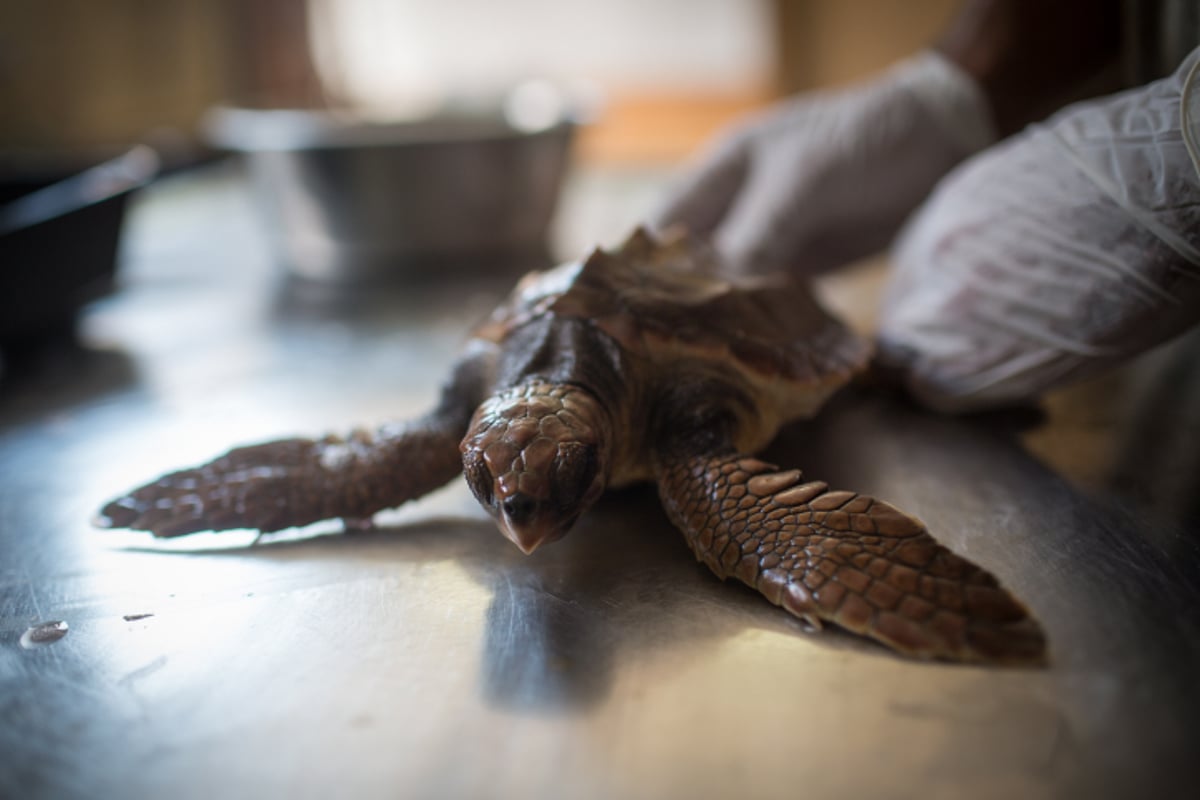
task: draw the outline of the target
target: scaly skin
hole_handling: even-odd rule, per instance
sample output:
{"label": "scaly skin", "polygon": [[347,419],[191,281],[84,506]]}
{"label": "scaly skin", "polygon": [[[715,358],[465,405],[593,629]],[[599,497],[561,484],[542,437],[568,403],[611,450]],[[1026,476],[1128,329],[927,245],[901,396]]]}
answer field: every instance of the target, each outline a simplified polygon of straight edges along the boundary
{"label": "scaly skin", "polygon": [[384,426],[374,432],[358,430],[347,437],[329,436],[320,439],[292,438],[237,448],[201,466],[168,474],[106,504],[94,522],[100,527],[148,530],[158,537],[176,537],[199,531],[251,529],[267,532],[338,518],[356,522],[370,519],[375,512],[396,506],[430,492],[453,479],[463,468],[457,445],[486,384],[491,363],[491,348],[468,349],[453,371],[435,410],[412,422]]}
{"label": "scaly skin", "polygon": [[367,520],[376,512],[422,495],[451,480],[462,469],[456,447],[461,430],[448,430],[425,421],[375,432],[355,431],[350,437],[327,436],[318,440],[294,438],[237,448],[204,465],[171,473],[107,504],[101,511],[100,526],[149,530],[157,537],[173,537],[204,530],[254,529],[269,532],[329,519]]}
{"label": "scaly skin", "polygon": [[906,655],[927,659],[1024,664],[1044,662],[1045,637],[1026,611],[988,572],[937,544],[918,520],[881,501],[851,492],[832,491],[822,482],[802,483],[799,470],[781,471],[766,462],[732,453],[699,455],[668,460],[659,469],[659,493],[671,521],[683,531],[695,555],[723,579],[732,576],[762,593],[768,600],[819,628],[822,619],[879,641]]}
{"label": "scaly skin", "polygon": [[542,545],[561,538],[584,510],[597,500],[607,483],[611,421],[592,394],[578,386],[532,379],[491,396],[478,409],[460,446],[467,483],[483,507],[491,514],[504,534],[527,554]]}

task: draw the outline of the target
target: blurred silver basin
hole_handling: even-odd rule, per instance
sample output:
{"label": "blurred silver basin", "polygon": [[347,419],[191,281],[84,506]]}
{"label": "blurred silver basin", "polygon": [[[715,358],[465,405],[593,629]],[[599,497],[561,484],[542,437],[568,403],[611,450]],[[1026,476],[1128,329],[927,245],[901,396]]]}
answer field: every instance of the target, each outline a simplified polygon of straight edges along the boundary
{"label": "blurred silver basin", "polygon": [[384,124],[342,120],[319,112],[219,109],[210,115],[205,127],[214,145],[243,153],[263,219],[279,259],[298,276],[326,281],[370,282],[388,279],[412,280],[449,277],[467,272],[516,271],[547,264],[546,238],[567,165],[574,124],[562,116],[530,130],[516,128],[499,111],[445,114],[416,121]]}

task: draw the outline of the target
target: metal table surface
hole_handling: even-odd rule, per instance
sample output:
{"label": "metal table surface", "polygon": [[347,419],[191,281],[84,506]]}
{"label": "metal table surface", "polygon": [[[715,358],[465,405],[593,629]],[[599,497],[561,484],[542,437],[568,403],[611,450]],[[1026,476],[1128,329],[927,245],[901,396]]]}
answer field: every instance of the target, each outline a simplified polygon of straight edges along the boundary
{"label": "metal table surface", "polygon": [[[1004,669],[913,663],[838,631],[814,635],[748,590],[720,583],[695,562],[646,489],[611,494],[562,542],[525,558],[496,532],[461,482],[379,519],[377,530],[342,535],[338,524],[263,539],[239,532],[170,541],[89,528],[99,503],[135,483],[247,440],[375,422],[422,411],[468,327],[503,288],[497,280],[334,295],[277,281],[236,186],[219,174],[167,183],[142,199],[129,230],[122,292],[87,312],[80,347],[51,347],[5,366],[0,402],[0,797],[486,797],[511,798],[835,797],[1170,797],[1194,782],[1200,735],[1200,337],[1191,336],[1113,375],[1048,397],[1042,411],[953,420],[923,412],[899,399],[860,390],[841,395],[818,419],[787,429],[769,455],[836,484],[881,496],[922,517],[943,542],[992,570],[1035,610],[1051,638],[1052,662],[1047,669]],[[633,206],[615,200],[638,189],[629,177],[572,184],[567,227],[616,229]],[[871,270],[826,285],[835,303],[869,319]],[[40,646],[22,635],[32,623],[66,620],[68,635]]]}

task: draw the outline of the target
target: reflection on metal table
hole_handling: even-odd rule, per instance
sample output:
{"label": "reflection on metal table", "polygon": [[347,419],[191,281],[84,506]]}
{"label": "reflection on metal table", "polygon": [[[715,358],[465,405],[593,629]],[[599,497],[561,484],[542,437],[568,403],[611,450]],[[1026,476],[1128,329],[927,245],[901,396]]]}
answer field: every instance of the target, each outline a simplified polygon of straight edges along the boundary
{"label": "reflection on metal table", "polygon": [[[263,538],[235,531],[161,543],[139,534],[96,532],[87,522],[103,500],[159,472],[204,459],[238,442],[410,416],[425,409],[466,330],[508,285],[506,279],[357,293],[278,284],[230,181],[220,174],[168,181],[137,205],[124,258],[124,290],[83,318],[81,347],[53,346],[8,362],[0,392],[0,797],[310,796],[411,797],[1114,797],[1183,791],[1200,726],[1200,336],[1193,335],[1103,379],[1050,396],[1042,413],[947,419],[864,389],[844,393],[816,420],[789,427],[769,452],[771,459],[890,500],[922,517],[939,540],[994,572],[1034,609],[1050,637],[1052,664],[1048,669],[999,669],[915,663],[836,630],[814,635],[749,590],[719,583],[692,556],[648,489],[611,493],[566,539],[527,558],[500,536],[460,482],[378,519],[377,529],[343,534],[338,524]],[[638,205],[636,179],[592,176],[569,187],[564,228],[617,237]],[[867,320],[879,270],[867,267],[822,286],[831,302]],[[57,620],[70,627],[33,638],[30,625]]]}

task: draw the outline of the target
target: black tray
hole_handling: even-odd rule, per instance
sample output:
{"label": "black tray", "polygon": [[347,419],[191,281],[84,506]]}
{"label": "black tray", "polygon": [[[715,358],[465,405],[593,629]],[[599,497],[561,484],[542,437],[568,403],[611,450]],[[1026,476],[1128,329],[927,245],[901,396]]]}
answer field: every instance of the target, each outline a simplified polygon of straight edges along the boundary
{"label": "black tray", "polygon": [[141,145],[112,160],[80,172],[64,166],[25,160],[0,163],[0,343],[8,344],[69,330],[80,307],[112,290],[120,231],[129,193],[146,182],[156,173],[158,158],[152,150]]}

